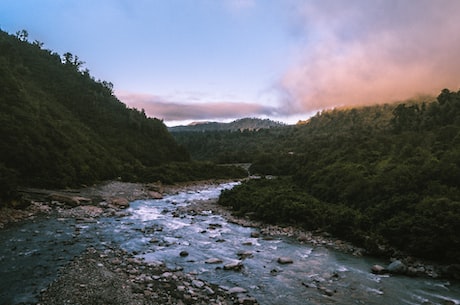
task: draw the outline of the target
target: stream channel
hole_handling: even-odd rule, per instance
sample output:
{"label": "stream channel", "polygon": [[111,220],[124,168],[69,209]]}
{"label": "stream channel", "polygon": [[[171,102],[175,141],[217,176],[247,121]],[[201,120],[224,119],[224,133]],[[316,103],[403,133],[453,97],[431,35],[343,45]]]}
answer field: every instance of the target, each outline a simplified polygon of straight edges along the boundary
{"label": "stream channel", "polygon": [[[374,264],[386,265],[384,261],[370,257],[358,257],[324,248],[300,243],[294,239],[279,237],[269,239],[251,237],[251,232],[258,230],[227,222],[223,217],[208,211],[195,215],[187,214],[177,217],[174,212],[178,207],[185,206],[197,201],[217,198],[222,190],[233,187],[236,183],[228,183],[217,186],[203,186],[201,190],[183,192],[157,200],[140,200],[132,202],[128,210],[129,216],[118,218],[100,218],[92,222],[84,222],[73,219],[49,217],[36,219],[8,227],[0,232],[0,304],[28,304],[38,302],[39,293],[55,279],[59,269],[90,246],[102,249],[106,246],[115,246],[134,253],[148,261],[160,261],[172,268],[183,268],[185,272],[192,272],[202,279],[222,286],[243,287],[262,304],[456,304],[460,304],[460,282],[425,278],[414,278],[402,276],[376,275],[370,273],[370,267]],[[243,267],[240,271],[223,270],[224,264],[242,261]],[[279,257],[290,257],[294,263],[281,265],[277,261]],[[212,258],[218,258],[222,263],[213,264],[205,263]],[[181,251],[187,251],[187,256],[179,255]],[[241,253],[249,257],[241,259]]]}

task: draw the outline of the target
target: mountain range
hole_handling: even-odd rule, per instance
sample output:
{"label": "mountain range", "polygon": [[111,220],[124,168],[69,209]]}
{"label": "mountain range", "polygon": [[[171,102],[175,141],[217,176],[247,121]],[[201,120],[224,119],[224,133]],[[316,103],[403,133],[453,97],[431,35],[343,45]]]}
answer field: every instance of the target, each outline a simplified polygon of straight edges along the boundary
{"label": "mountain range", "polygon": [[279,127],[286,126],[284,123],[273,121],[269,119],[249,118],[241,118],[243,119],[238,119],[229,123],[215,122],[195,122],[185,125],[170,127],[167,129],[171,132],[180,132],[189,131],[193,132],[214,131],[256,131],[262,129],[274,128]]}

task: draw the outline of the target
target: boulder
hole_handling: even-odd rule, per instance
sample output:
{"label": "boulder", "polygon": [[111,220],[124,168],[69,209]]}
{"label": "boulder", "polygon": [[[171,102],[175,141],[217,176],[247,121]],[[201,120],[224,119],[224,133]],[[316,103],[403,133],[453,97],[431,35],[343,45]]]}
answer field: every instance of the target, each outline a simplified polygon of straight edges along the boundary
{"label": "boulder", "polygon": [[245,293],[248,291],[244,288],[240,287],[236,286],[237,287],[233,287],[228,290],[228,293],[231,294],[236,294]]}
{"label": "boulder", "polygon": [[293,259],[289,257],[279,257],[277,260],[278,263],[281,264],[291,264],[293,263]]}
{"label": "boulder", "polygon": [[250,251],[239,251],[238,250],[237,255],[240,259],[250,258],[248,257],[253,257],[253,253]]}
{"label": "boulder", "polygon": [[210,258],[206,260],[205,263],[208,264],[219,264],[223,262],[221,259],[217,258]]}
{"label": "boulder", "polygon": [[196,279],[192,281],[192,285],[197,288],[202,288],[206,285],[205,284],[203,281],[197,280]]}
{"label": "boulder", "polygon": [[376,264],[371,267],[371,272],[375,274],[383,274],[388,272],[388,270],[382,266],[377,264]]}
{"label": "boulder", "polygon": [[160,193],[156,191],[149,191],[148,193],[148,197],[149,197],[153,199],[163,199],[163,195]]}
{"label": "boulder", "polygon": [[255,231],[253,231],[252,233],[251,231],[250,237],[255,238],[259,238],[260,237],[260,233]]}
{"label": "boulder", "polygon": [[234,262],[226,264],[225,264],[223,269],[226,270],[231,270],[238,271],[242,269],[243,267],[243,263],[240,261],[236,261],[238,262]]}
{"label": "boulder", "polygon": [[407,271],[407,267],[404,263],[399,260],[396,260],[387,266],[387,268],[388,272],[392,274],[405,274]]}
{"label": "boulder", "polygon": [[114,197],[116,198],[111,198],[109,201],[111,204],[121,209],[124,209],[129,207],[129,203],[128,199],[120,197]]}

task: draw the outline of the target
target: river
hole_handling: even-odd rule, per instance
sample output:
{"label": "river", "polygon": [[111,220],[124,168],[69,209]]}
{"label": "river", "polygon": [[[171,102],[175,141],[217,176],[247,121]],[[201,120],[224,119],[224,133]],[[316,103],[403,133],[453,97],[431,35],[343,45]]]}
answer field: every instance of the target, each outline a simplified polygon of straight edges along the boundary
{"label": "river", "polygon": [[[383,261],[369,257],[357,257],[325,248],[302,244],[295,240],[284,237],[271,238],[251,237],[251,233],[258,230],[227,222],[224,218],[209,211],[177,215],[176,209],[200,200],[217,198],[223,189],[233,187],[236,183],[227,183],[217,186],[208,186],[196,191],[183,192],[157,200],[139,200],[131,203],[127,216],[116,218],[100,218],[94,221],[79,221],[67,218],[39,218],[9,227],[0,232],[0,304],[27,304],[37,302],[39,294],[57,275],[59,269],[89,246],[100,248],[113,246],[125,249],[148,261],[160,261],[172,268],[180,268],[195,274],[202,279],[223,286],[244,288],[262,304],[460,304],[460,283],[444,280],[371,274],[370,267],[374,264],[386,265]],[[240,262],[244,265],[240,271],[224,270],[224,265]],[[293,262],[289,264],[278,264],[278,257],[289,257]],[[209,259],[219,259],[212,265]]]}

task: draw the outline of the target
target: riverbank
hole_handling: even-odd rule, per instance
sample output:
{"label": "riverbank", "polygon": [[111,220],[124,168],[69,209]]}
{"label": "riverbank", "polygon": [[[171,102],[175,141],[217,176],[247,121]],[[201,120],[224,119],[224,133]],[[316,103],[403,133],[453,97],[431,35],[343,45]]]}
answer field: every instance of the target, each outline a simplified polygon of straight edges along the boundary
{"label": "riverbank", "polygon": [[120,249],[108,248],[102,251],[89,247],[83,254],[75,259],[61,271],[60,276],[41,295],[40,305],[83,304],[116,304],[131,305],[156,304],[160,305],[175,304],[209,304],[213,305],[242,304],[257,304],[256,300],[245,293],[244,289],[237,287],[228,288],[215,285],[198,279],[192,274],[183,272],[180,268],[172,270],[161,264],[147,263]]}
{"label": "riverbank", "polygon": [[[119,294],[113,294],[113,303],[128,297],[134,301],[147,300],[152,304],[162,294],[155,289],[168,292],[162,297],[171,299],[172,304],[201,304],[231,304],[243,302],[247,304],[255,304],[255,300],[237,288],[217,287],[195,278],[193,274],[185,274],[179,269],[172,270],[160,265],[152,266],[118,249],[108,248],[102,251],[89,248],[83,255],[75,257],[71,264],[61,270],[59,279],[43,293],[43,304],[59,304],[62,296],[75,297],[69,300],[75,304],[82,303],[81,298],[88,298],[90,292],[102,298],[105,285],[112,280],[115,273],[121,282],[113,282],[116,287],[125,287],[132,292],[126,296],[121,288]],[[110,182],[97,186],[80,190],[70,190],[40,194],[47,201],[41,202],[37,196],[35,205],[41,207],[40,211],[50,217],[75,218],[79,223],[94,222],[100,216],[121,217],[127,214],[126,208],[131,200],[153,198],[153,196],[173,194],[183,191],[190,192],[199,191],[205,185],[218,185],[224,181],[204,181],[188,184],[183,184],[170,186],[135,184],[115,182]],[[212,214],[221,215],[230,222],[254,229],[251,237],[263,239],[275,239],[281,235],[318,248],[325,247],[360,256],[366,252],[362,249],[357,248],[352,245],[336,239],[323,232],[308,232],[292,227],[279,227],[252,221],[248,218],[234,217],[231,211],[217,204],[216,200],[203,200],[183,206],[179,206],[173,212],[175,218],[189,215]],[[165,282],[166,286],[154,287],[149,278]],[[79,283],[80,279],[91,280],[87,283],[83,283],[78,287],[73,287],[74,283]],[[139,284],[139,276],[148,278],[147,282]],[[192,287],[193,295],[185,291],[187,287]],[[178,295],[174,295],[177,289],[185,293]],[[206,286],[217,294],[211,295]],[[164,299],[157,304],[167,304]],[[77,199],[80,205],[75,206]],[[99,269],[94,266],[105,268]]]}
{"label": "riverbank", "polygon": [[[29,188],[21,190],[24,200],[30,203],[25,209],[0,208],[0,230],[7,225],[40,216],[68,217],[86,221],[92,221],[99,217],[121,217],[126,216],[126,209],[131,201],[147,199],[159,199],[167,195],[175,194],[179,192],[190,192],[198,190],[206,185],[218,185],[230,180],[205,180],[164,185],[160,183],[134,183],[115,181],[109,181],[96,185],[79,189],[54,190],[34,189]],[[263,238],[271,238],[275,236],[285,236],[316,247],[325,247],[357,256],[367,255],[366,249],[357,247],[351,243],[335,238],[326,232],[318,231],[307,231],[294,226],[283,226],[273,225],[253,220],[248,217],[235,217],[229,208],[217,204],[217,199],[195,203],[178,209],[177,213],[200,213],[208,211],[221,215],[230,222],[244,226],[257,228]],[[433,278],[442,277],[460,279],[460,267],[456,265],[442,265],[435,262],[429,262],[409,256],[395,250],[395,255],[388,257],[389,263],[396,261],[402,262],[404,266],[399,273],[411,276],[427,276]],[[378,266],[379,272],[388,272],[386,266]]]}
{"label": "riverbank", "polygon": [[6,207],[0,209],[0,230],[8,225],[40,216],[44,216],[54,214],[60,217],[72,217],[78,219],[83,219],[99,217],[118,217],[123,216],[125,209],[129,207],[129,202],[136,200],[147,199],[158,199],[169,194],[174,194],[180,191],[193,191],[204,185],[217,185],[228,180],[207,180],[184,183],[179,183],[172,185],[164,185],[160,183],[134,183],[115,181],[109,181],[96,185],[79,189],[49,190],[44,189],[24,188],[20,190],[20,192],[27,208],[21,209]]}
{"label": "riverbank", "polygon": [[[282,236],[294,239],[301,243],[304,243],[314,247],[324,247],[359,257],[369,255],[366,249],[358,247],[349,242],[336,238],[327,232],[319,231],[307,231],[301,228],[293,226],[285,226],[273,225],[251,219],[250,217],[236,217],[229,208],[219,205],[216,200],[209,200],[190,204],[188,206],[179,208],[177,212],[179,217],[181,213],[198,214],[209,211],[222,216],[229,222],[243,226],[256,228],[259,231],[253,233],[261,238],[269,239]],[[406,255],[403,253],[395,250],[396,255],[388,258],[388,266],[383,266],[377,265],[373,266],[369,266],[369,271],[378,274],[392,273],[392,274],[416,277],[444,278],[460,280],[460,266],[456,265],[444,265],[434,262],[429,262],[425,260]]]}
{"label": "riverbank", "polygon": [[[82,254],[76,257],[60,271],[57,279],[41,292],[39,305],[73,304],[126,304],[130,305],[149,304],[257,304],[256,300],[247,294],[245,289],[238,287],[222,287],[197,279],[195,275],[182,272],[181,268],[171,269],[162,264],[148,263],[121,249],[103,245],[103,250],[90,247]],[[22,189],[24,200],[30,200],[30,204],[25,210],[9,209],[0,209],[0,229],[15,223],[40,217],[57,218],[71,218],[80,223],[90,223],[101,217],[111,217],[118,218],[128,215],[126,209],[132,201],[142,199],[159,199],[165,196],[185,191],[192,192],[206,185],[218,185],[224,181],[203,181],[171,185],[128,183],[113,181],[94,186],[76,190],[60,190]]]}

